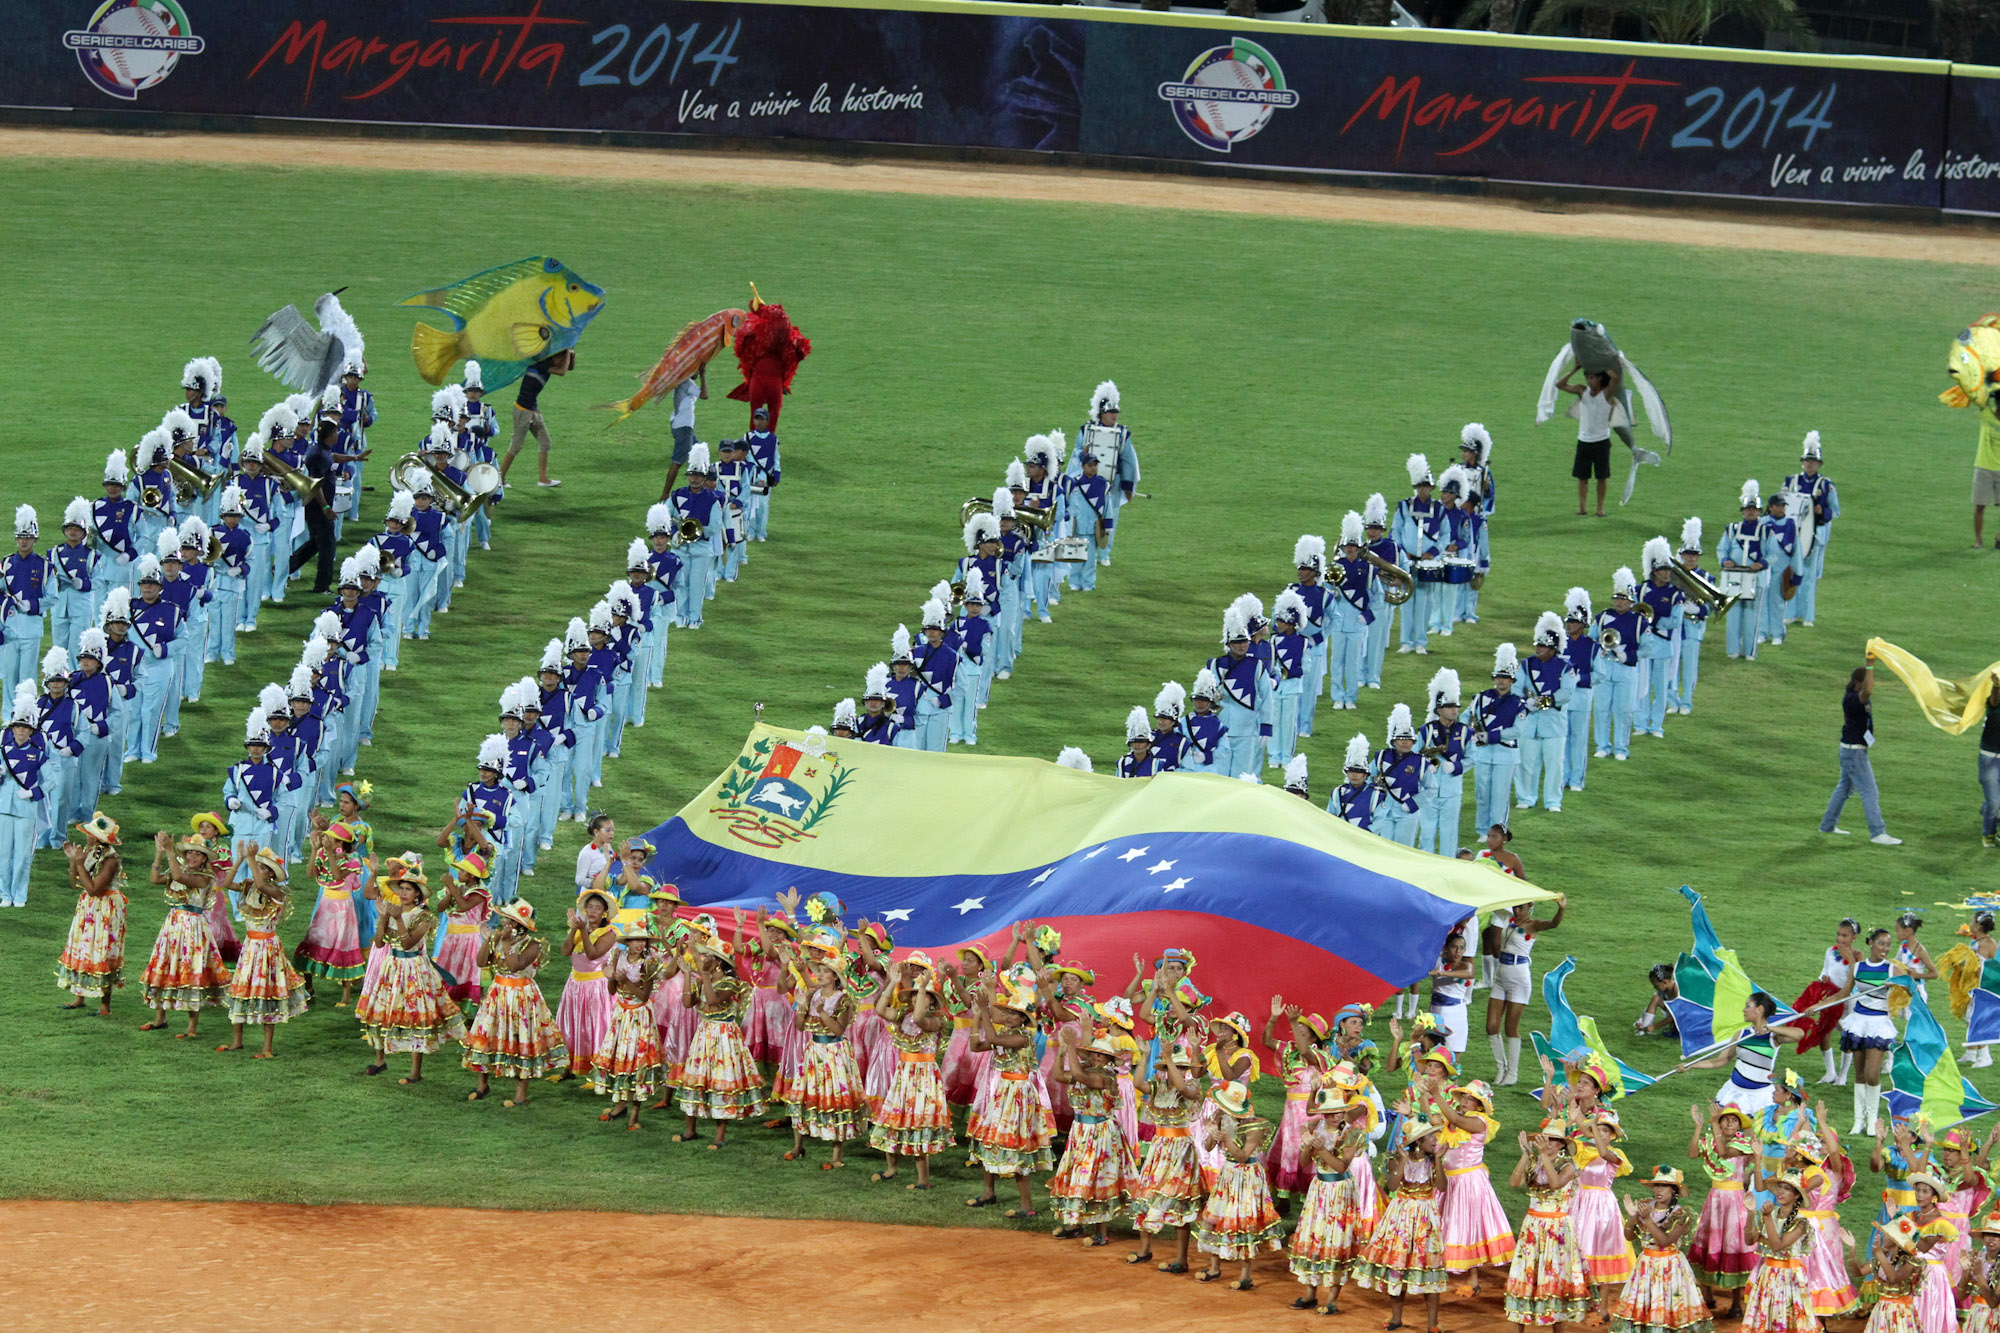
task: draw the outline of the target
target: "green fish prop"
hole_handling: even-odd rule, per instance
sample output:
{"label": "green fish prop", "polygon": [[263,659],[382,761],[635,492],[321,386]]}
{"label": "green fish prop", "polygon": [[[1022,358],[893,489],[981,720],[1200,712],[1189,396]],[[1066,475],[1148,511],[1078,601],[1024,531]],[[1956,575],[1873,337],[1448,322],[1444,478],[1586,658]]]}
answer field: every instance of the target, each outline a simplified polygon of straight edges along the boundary
{"label": "green fish prop", "polygon": [[397,304],[440,311],[453,322],[449,330],[418,322],[413,331],[411,349],[419,374],[430,384],[441,385],[459,359],[479,360],[488,392],[518,381],[531,364],[575,346],[585,325],[604,308],[605,290],[589,283],[553,257],[530,257],[480,272],[454,284],[414,294]]}

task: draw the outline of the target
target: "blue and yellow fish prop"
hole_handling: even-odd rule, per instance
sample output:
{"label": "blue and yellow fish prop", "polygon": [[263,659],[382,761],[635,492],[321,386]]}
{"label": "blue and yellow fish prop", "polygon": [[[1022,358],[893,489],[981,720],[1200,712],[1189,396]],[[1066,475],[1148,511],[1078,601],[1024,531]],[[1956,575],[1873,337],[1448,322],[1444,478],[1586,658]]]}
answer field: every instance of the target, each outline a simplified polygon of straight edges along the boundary
{"label": "blue and yellow fish prop", "polygon": [[486,389],[490,392],[517,381],[531,364],[576,346],[584,327],[605,305],[604,289],[589,283],[553,257],[532,257],[480,272],[454,284],[414,294],[397,304],[441,311],[453,322],[450,330],[419,323],[414,328],[411,349],[419,374],[432,385],[442,384],[457,361],[468,358],[479,360]]}

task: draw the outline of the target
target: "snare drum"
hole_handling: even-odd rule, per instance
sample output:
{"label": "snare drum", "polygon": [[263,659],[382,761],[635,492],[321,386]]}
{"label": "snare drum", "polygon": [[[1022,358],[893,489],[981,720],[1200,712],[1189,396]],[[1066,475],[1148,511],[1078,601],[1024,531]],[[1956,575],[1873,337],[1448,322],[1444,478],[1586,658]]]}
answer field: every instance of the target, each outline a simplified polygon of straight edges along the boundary
{"label": "snare drum", "polygon": [[1755,571],[1735,570],[1724,570],[1719,572],[1717,579],[1718,587],[1723,594],[1734,597],[1741,601],[1754,601],[1757,595],[1759,574]]}

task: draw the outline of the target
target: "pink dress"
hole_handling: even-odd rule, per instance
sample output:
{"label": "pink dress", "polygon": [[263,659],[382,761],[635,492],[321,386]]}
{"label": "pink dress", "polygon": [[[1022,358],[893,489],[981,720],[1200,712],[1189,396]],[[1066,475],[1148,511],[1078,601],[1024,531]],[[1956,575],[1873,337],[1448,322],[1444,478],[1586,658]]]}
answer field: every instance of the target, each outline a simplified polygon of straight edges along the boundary
{"label": "pink dress", "polygon": [[1948,1246],[1940,1245],[1922,1257],[1923,1275],[1916,1292],[1915,1306],[1918,1324],[1923,1333],[1957,1333],[1958,1319],[1954,1298],[1953,1283],[1948,1270]]}
{"label": "pink dress", "polygon": [[[1081,1017],[1071,1017],[1046,1030],[1046,1039],[1039,1063],[1039,1078],[1046,1091],[1046,1101],[1055,1117],[1058,1127],[1066,1129],[1073,1119],[1067,1085],[1057,1083],[1050,1074],[1059,1055],[1060,1033],[1066,1029],[1079,1034],[1079,1045],[1087,1044],[1091,1035],[1086,1024]],[[1057,1007],[1051,1009],[1050,1018],[1070,1009],[1068,1003],[1059,1001]]]}
{"label": "pink dress", "polygon": [[[847,1034],[854,1047],[857,1064],[865,1083],[873,1087],[873,1080],[879,1077],[876,1066],[884,1061],[892,1065],[898,1059],[888,1036],[887,1025],[873,1009],[873,992],[866,997],[857,999],[857,1011]],[[893,1077],[893,1068],[888,1075]]]}
{"label": "pink dress", "polygon": [[773,1010],[789,1011],[789,1002],[776,990],[777,965],[770,963],[749,963],[747,959],[742,971],[745,977],[753,983],[749,1009],[745,1021],[745,1040],[753,1058],[761,1065],[776,1065],[780,1056],[781,1041],[773,1031]]}
{"label": "pink dress", "polygon": [[1712,1177],[1711,1188],[1703,1204],[1689,1247],[1689,1259],[1702,1285],[1719,1290],[1739,1290],[1747,1285],[1758,1257],[1749,1242],[1750,1213],[1745,1178],[1751,1158],[1728,1158],[1724,1176],[1715,1176],[1714,1165],[1704,1162]]}
{"label": "pink dress", "polygon": [[1958,1234],[1942,1248],[1946,1273],[1955,1283],[1963,1274],[1964,1260],[1973,1240],[1973,1229],[1977,1224],[1971,1219],[1977,1204],[1977,1175],[1969,1167],[1963,1178],[1969,1183],[1954,1192],[1941,1203],[1940,1209],[1943,1219],[1951,1223]]}
{"label": "pink dress", "polygon": [[1132,1146],[1136,1153],[1140,1150],[1141,1139],[1138,1115],[1136,1086],[1129,1058],[1121,1058],[1115,1066],[1115,1073],[1117,1097],[1113,1113],[1126,1143]]}
{"label": "pink dress", "polygon": [[455,1002],[478,1005],[483,995],[481,970],[478,963],[482,927],[490,912],[490,901],[484,890],[467,896],[464,910],[444,914],[434,956],[437,965],[454,979],[447,987],[447,993]]}
{"label": "pink dress", "polygon": [[[586,1076],[590,1073],[594,1055],[612,1017],[612,998],[602,959],[592,959],[581,949],[570,955],[571,972],[562,992],[556,1016],[569,1056],[569,1070],[573,1075]],[[606,925],[597,928],[591,938],[593,943],[614,930]]]}
{"label": "pink dress", "polygon": [[941,1063],[941,1074],[947,1098],[953,1104],[970,1105],[977,1091],[981,1070],[980,1057],[987,1053],[973,1053],[970,1048],[972,1021],[969,1016],[954,1016],[950,1036]]}
{"label": "pink dress", "polygon": [[1303,1156],[1302,1150],[1309,1131],[1307,1114],[1311,1099],[1320,1082],[1320,1071],[1314,1064],[1300,1058],[1296,1050],[1287,1048],[1284,1054],[1286,1098],[1275,1141],[1266,1159],[1267,1178],[1274,1195],[1281,1197],[1304,1194],[1312,1185],[1316,1174]]}
{"label": "pink dress", "polygon": [[211,937],[223,961],[233,965],[240,954],[241,946],[230,919],[231,905],[227,880],[219,878],[215,892],[206,912]]}
{"label": "pink dress", "polygon": [[1498,1124],[1489,1117],[1482,1117],[1487,1128],[1476,1134],[1453,1128],[1442,1134],[1444,1266],[1448,1272],[1463,1273],[1481,1266],[1504,1266],[1510,1264],[1515,1250],[1514,1234],[1493,1188],[1483,1158],[1486,1145]]}
{"label": "pink dress", "polygon": [[353,898],[360,885],[359,864],[350,860],[339,880],[330,884],[323,881],[306,933],[296,951],[296,960],[303,973],[336,981],[350,981],[364,974],[366,961],[358,933],[358,919]]}
{"label": "pink dress", "polygon": [[1580,1188],[1572,1208],[1572,1226],[1590,1281],[1594,1284],[1624,1284],[1634,1271],[1635,1257],[1624,1230],[1623,1217],[1611,1184],[1619,1176],[1630,1172],[1629,1163],[1613,1148],[1611,1157],[1593,1153],[1587,1163],[1579,1166]]}
{"label": "pink dress", "polygon": [[1858,1307],[1859,1296],[1849,1277],[1836,1207],[1836,1197],[1841,1181],[1823,1168],[1812,1168],[1804,1178],[1810,1194],[1800,1216],[1810,1221],[1812,1232],[1805,1265],[1806,1280],[1815,1315],[1824,1320],[1842,1315]]}

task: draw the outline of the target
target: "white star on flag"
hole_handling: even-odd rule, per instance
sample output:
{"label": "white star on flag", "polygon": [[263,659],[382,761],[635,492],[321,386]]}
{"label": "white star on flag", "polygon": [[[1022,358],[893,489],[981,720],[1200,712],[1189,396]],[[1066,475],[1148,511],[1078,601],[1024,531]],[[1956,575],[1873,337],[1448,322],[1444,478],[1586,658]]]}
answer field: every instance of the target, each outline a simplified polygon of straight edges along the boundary
{"label": "white star on flag", "polygon": [[1085,855],[1084,859],[1091,859],[1109,849],[1108,845],[1100,845]]}
{"label": "white star on flag", "polygon": [[983,909],[983,898],[968,897],[959,903],[951,905],[963,916],[971,911]]}
{"label": "white star on flag", "polygon": [[912,913],[912,909],[896,909],[881,912],[883,921],[906,922],[910,920]]}
{"label": "white star on flag", "polygon": [[1163,887],[1163,892],[1169,892],[1185,887],[1192,882],[1188,877],[1180,877],[1175,880],[1167,883]]}
{"label": "white star on flag", "polygon": [[1129,850],[1118,857],[1121,861],[1131,862],[1147,853],[1150,849],[1146,847],[1140,847]]}
{"label": "white star on flag", "polygon": [[1046,882],[1052,877],[1055,867],[1050,867],[1039,874],[1029,882],[1030,886],[1041,884]]}
{"label": "white star on flag", "polygon": [[1172,860],[1163,860],[1147,868],[1147,874],[1157,874],[1173,868],[1178,863]]}

